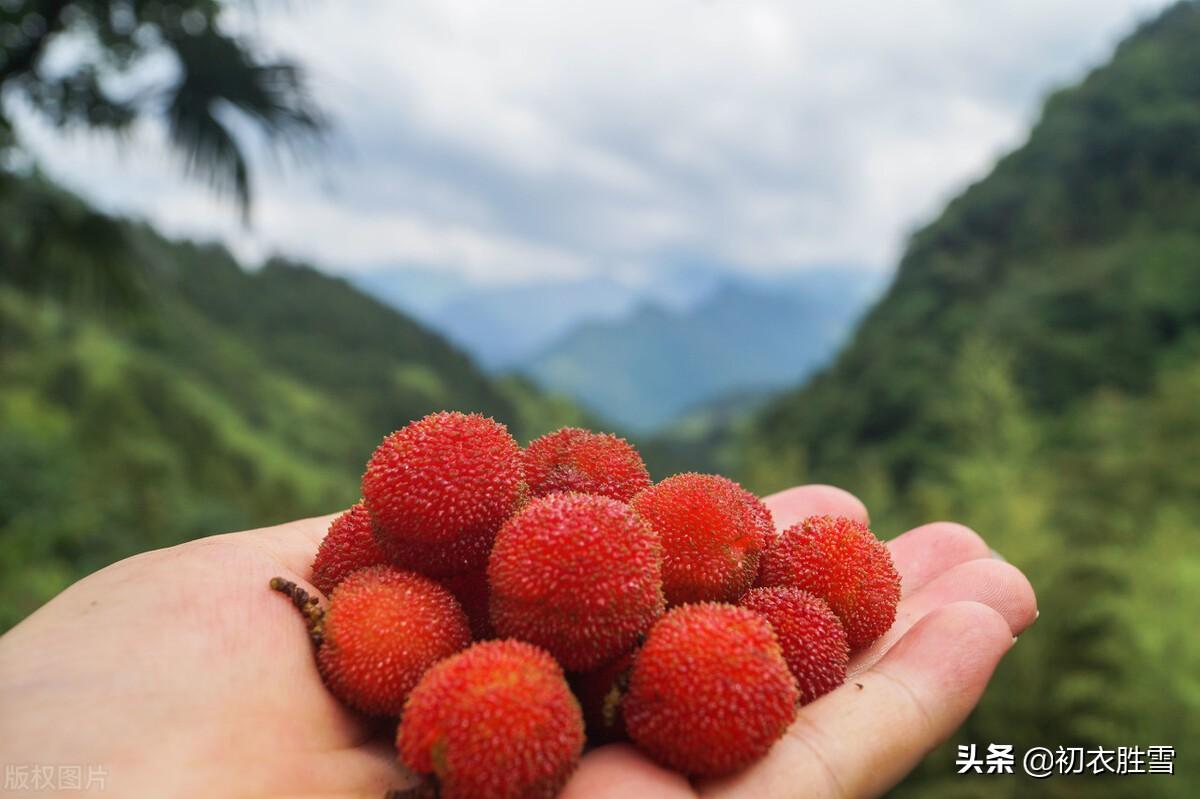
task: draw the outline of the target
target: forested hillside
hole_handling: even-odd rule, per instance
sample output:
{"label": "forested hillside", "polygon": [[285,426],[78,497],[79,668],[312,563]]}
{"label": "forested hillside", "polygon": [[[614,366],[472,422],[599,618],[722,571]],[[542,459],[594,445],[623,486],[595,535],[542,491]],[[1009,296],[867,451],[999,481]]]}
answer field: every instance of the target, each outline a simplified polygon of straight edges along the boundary
{"label": "forested hillside", "polygon": [[305,266],[276,261],[255,272],[244,271],[223,248],[168,241],[145,227],[107,218],[42,180],[5,177],[0,185],[0,537],[0,630],[10,626],[76,577],[128,554],[209,533],[264,524],[338,509],[356,500],[362,464],[382,435],[414,418],[443,407],[484,411],[507,423],[522,440],[580,417],[570,404],[550,399],[518,380],[492,381],[443,339],[344,283]]}
{"label": "forested hillside", "polygon": [[[920,521],[948,517],[969,523],[1028,574],[1039,591],[1042,619],[1019,643],[958,741],[1036,746],[1173,744],[1180,751],[1175,776],[1147,784],[1145,777],[1052,778],[1038,784],[1038,796],[1195,796],[1200,755],[1190,743],[1200,739],[1200,647],[1194,629],[1200,602],[1200,269],[1200,4],[1185,1],[1142,27],[1080,85],[1051,96],[1028,141],[912,238],[893,285],[834,364],[803,388],[773,400],[734,444],[746,477],[760,491],[810,479],[842,484],[866,498],[880,532],[889,537]],[[955,776],[952,750],[946,749],[898,792],[900,796],[1022,796],[1032,789],[1015,778]]]}

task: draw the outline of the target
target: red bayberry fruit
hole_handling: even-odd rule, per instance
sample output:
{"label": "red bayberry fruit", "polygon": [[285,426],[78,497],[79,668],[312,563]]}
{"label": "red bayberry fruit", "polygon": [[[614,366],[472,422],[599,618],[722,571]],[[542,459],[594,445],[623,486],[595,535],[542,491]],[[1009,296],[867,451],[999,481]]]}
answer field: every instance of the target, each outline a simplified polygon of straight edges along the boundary
{"label": "red bayberry fruit", "polygon": [[689,775],[717,776],[737,771],[762,757],[793,721],[799,693],[768,621],[746,609],[712,602],[676,607],[655,624],[635,659],[623,705],[625,725],[633,741],[658,762]]}
{"label": "red bayberry fruit", "polygon": [[372,521],[364,504],[359,502],[337,517],[331,524],[325,537],[319,547],[313,563],[312,585],[328,596],[337,584],[354,571],[371,566],[388,563],[388,559],[375,540]]}
{"label": "red bayberry fruit", "polygon": [[499,527],[516,509],[523,495],[520,448],[504,426],[480,415],[445,412],[427,416],[388,436],[372,455],[362,481],[364,501],[376,524],[378,538],[385,552],[401,565],[435,577],[478,569],[485,564],[489,547]]}
{"label": "red bayberry fruit", "polygon": [[479,641],[495,638],[495,631],[490,619],[489,608],[490,590],[488,586],[486,568],[477,571],[441,578],[438,582],[449,590],[459,602],[468,620],[474,640]]}
{"label": "red bayberry fruit", "polygon": [[315,622],[320,644],[317,655],[319,671],[331,692],[345,703],[370,715],[398,716],[409,693],[428,667],[470,644],[470,632],[465,615],[449,591],[425,577],[390,566],[376,566],[354,572],[335,588],[323,616]]}
{"label": "red bayberry fruit", "polygon": [[630,650],[663,609],[661,548],[657,536],[627,505],[607,497],[579,494],[554,494],[533,501],[504,525],[497,537],[488,565],[492,621],[499,635],[516,638],[544,647],[568,670],[589,670]]}
{"label": "red bayberry fruit", "polygon": [[823,600],[809,593],[793,587],[753,588],[741,600],[740,605],[759,614],[770,623],[779,641],[782,653],[799,687],[801,704],[806,704],[840,686],[845,680],[849,657],[849,648],[845,631],[840,621]]}
{"label": "red bayberry fruit", "polygon": [[665,597],[669,605],[706,601],[736,601],[752,586],[758,570],[761,551],[774,532],[769,511],[759,500],[733,481],[717,475],[687,473],[674,476],[640,492],[631,502],[633,508],[661,536],[664,554],[663,579]]}
{"label": "red bayberry fruit", "polygon": [[771,542],[763,558],[758,581],[759,586],[794,586],[823,599],[843,623],[851,651],[863,649],[888,630],[894,622],[900,594],[900,580],[887,547],[862,523],[844,517],[814,516],[800,522],[784,531],[779,538]]}
{"label": "red bayberry fruit", "polygon": [[527,643],[507,640],[478,643],[432,667],[412,692],[397,732],[397,748],[404,763],[415,772],[436,775],[441,799],[552,799],[564,784],[578,762],[585,738],[579,706],[566,684],[561,668],[547,653]]}
{"label": "red bayberry fruit", "polygon": [[559,492],[574,492],[606,496],[625,502],[652,483],[645,465],[635,448],[625,440],[616,436],[568,427],[535,439],[524,451],[524,474],[532,496],[539,497]]}

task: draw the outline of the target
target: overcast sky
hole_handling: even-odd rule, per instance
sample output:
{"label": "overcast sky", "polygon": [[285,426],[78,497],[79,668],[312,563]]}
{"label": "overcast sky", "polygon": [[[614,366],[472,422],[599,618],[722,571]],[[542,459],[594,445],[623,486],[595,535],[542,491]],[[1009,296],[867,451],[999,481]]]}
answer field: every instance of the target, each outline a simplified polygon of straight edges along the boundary
{"label": "overcast sky", "polygon": [[1166,4],[1160,0],[925,0],[852,3],[739,0],[555,0],[548,2],[457,0],[310,0],[266,7],[253,25],[271,48],[303,62],[336,129],[317,162],[304,168],[259,162],[253,227],[243,228],[234,207],[183,176],[156,124],[142,126],[125,145],[80,134],[64,137],[26,119],[21,131],[49,173],[106,208],[148,217],[172,234],[223,239],[250,264],[277,250],[343,273],[410,265],[459,271],[488,281],[615,272],[635,277],[664,263],[700,258],[736,269],[770,271],[839,263],[889,271],[908,233],[1024,137],[1045,94],[1099,64],[1135,23]]}

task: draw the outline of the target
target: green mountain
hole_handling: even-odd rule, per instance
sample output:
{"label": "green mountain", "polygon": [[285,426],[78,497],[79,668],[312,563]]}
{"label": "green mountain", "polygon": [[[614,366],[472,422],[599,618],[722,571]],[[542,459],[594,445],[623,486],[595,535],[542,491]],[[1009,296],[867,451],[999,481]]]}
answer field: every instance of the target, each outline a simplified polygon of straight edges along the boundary
{"label": "green mountain", "polygon": [[1079,85],[1051,96],[1027,141],[911,239],[893,284],[833,364],[800,389],[776,398],[734,439],[746,478],[760,490],[812,479],[842,484],[865,497],[884,536],[931,518],[957,518],[978,529],[1007,557],[1027,571],[1039,591],[1042,620],[1018,643],[985,701],[956,741],[983,744],[1145,746],[1155,741],[1179,746],[1175,778],[1150,785],[1131,777],[1065,777],[1028,785],[1016,779],[955,777],[952,750],[941,750],[899,796],[1190,796],[1200,787],[1200,754],[1181,742],[1200,740],[1199,550],[1200,508],[1200,46],[1200,4],[1185,1],[1145,24]]}
{"label": "green mountain", "polygon": [[727,397],[760,394],[788,387],[825,363],[842,343],[875,290],[875,276],[851,270],[814,270],[785,277],[759,279],[727,277],[694,307],[677,310],[646,303],[624,317],[581,324],[520,368],[540,385],[568,395],[586,407],[630,430],[645,433],[657,430],[711,404],[722,405]]}
{"label": "green mountain", "polygon": [[521,380],[486,378],[466,356],[408,318],[334,278],[303,265],[274,261],[255,272],[244,271],[221,247],[168,241],[148,228],[104,217],[42,180],[7,178],[0,187],[0,629],[10,626],[76,577],[131,553],[209,533],[272,523],[342,508],[356,499],[364,460],[384,434],[430,411],[446,408],[483,411],[509,424],[525,440],[562,424],[586,422],[570,403],[548,397]]}

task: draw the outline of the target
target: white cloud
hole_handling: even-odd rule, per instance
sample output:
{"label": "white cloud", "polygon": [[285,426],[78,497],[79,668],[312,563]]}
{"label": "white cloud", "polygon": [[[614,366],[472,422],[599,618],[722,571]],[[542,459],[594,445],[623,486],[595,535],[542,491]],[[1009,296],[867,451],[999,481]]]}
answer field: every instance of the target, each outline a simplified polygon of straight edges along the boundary
{"label": "white cloud", "polygon": [[929,219],[950,194],[982,175],[998,153],[1018,143],[1046,92],[1103,60],[1116,40],[1166,0],[1018,0],[984,4],[943,0],[826,4],[763,0],[630,0],[480,3],[475,0],[317,0],[281,11],[265,7],[255,23],[272,48],[301,59],[338,127],[329,148],[309,171],[260,169],[255,227],[244,229],[232,209],[181,177],[155,125],[142,126],[120,159],[113,147],[84,136],[67,139],[28,121],[21,128],[51,173],[108,207],[145,215],[175,234],[220,236],[245,258],[279,250],[344,272],[389,263],[453,269],[491,280],[651,268],[675,254],[690,253],[744,269],[784,269],[834,261],[889,269],[913,226]]}

